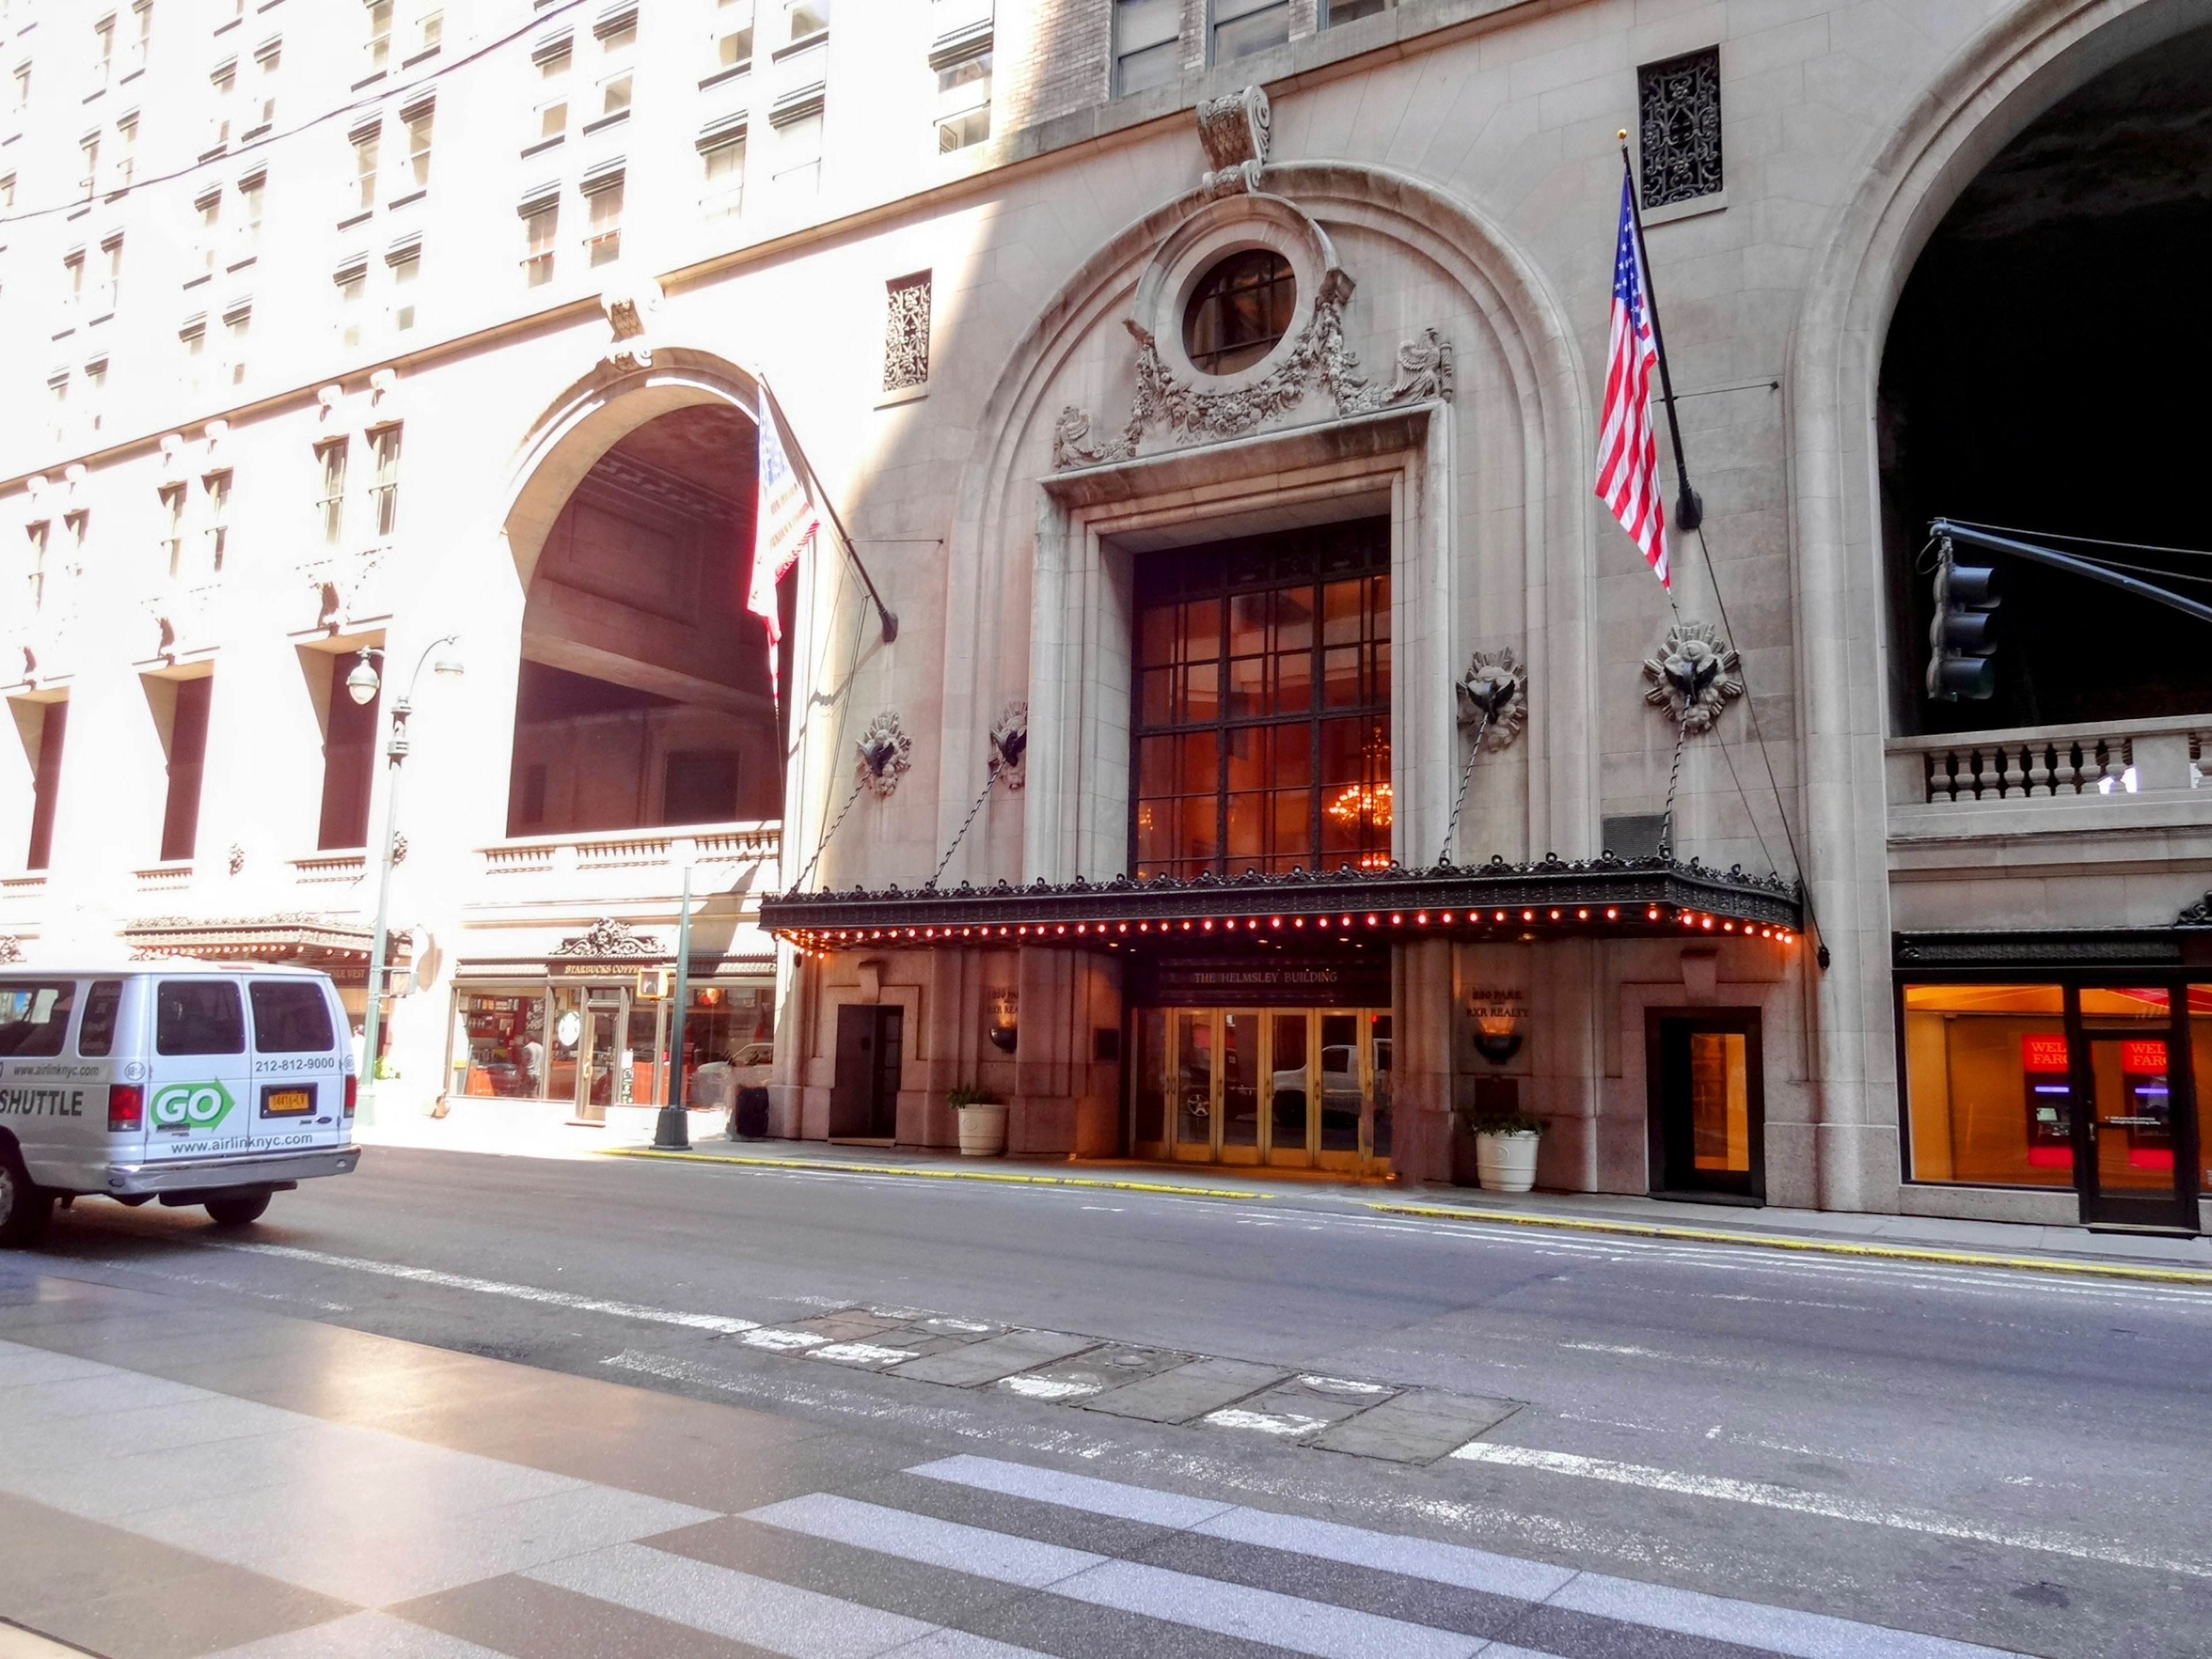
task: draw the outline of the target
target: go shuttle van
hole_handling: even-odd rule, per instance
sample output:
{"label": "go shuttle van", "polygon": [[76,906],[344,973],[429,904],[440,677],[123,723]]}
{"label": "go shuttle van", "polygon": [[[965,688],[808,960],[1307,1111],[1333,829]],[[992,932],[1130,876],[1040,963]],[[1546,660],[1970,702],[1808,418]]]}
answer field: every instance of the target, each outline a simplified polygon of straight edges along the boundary
{"label": "go shuttle van", "polygon": [[349,1026],[332,982],[322,972],[280,967],[233,968],[182,960],[102,971],[0,968],[0,1244],[32,1244],[43,1234],[56,1199],[101,1194],[125,1204],[204,1205],[217,1224],[240,1226],[259,1218],[273,1194],[309,1178],[351,1172],[360,1156],[350,1138],[357,1080]]}

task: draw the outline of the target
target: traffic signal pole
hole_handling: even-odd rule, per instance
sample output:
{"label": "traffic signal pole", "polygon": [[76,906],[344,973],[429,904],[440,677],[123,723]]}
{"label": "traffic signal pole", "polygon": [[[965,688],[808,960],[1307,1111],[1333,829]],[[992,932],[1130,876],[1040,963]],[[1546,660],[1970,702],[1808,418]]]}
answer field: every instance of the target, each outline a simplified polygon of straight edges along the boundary
{"label": "traffic signal pole", "polygon": [[2143,580],[2054,550],[1960,525],[1941,517],[1931,522],[1930,535],[1992,551],[2006,553],[2105,583],[2205,622],[2212,622],[2212,607]]}

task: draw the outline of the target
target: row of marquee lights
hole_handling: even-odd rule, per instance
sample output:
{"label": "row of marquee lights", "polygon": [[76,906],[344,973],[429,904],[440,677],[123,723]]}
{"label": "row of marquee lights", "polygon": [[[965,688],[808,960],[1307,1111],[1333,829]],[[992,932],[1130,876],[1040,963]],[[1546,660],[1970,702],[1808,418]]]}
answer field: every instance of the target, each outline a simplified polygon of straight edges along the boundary
{"label": "row of marquee lights", "polygon": [[[836,948],[885,942],[940,943],[957,940],[1098,939],[1116,949],[1125,939],[1221,932],[1256,935],[1306,929],[1309,918],[1277,915],[1267,918],[1138,921],[908,927],[788,932],[780,934],[805,954],[827,954]],[[1793,945],[1796,937],[1790,928],[1739,921],[1684,908],[1674,915],[1680,926],[1698,933],[1720,933]],[[1508,909],[1413,912],[1410,922],[1414,927],[1512,925],[1517,918]],[[1518,924],[1620,922],[1620,906],[1595,910],[1592,907],[1521,908]],[[1313,920],[1316,931],[1356,934],[1362,931],[1360,918],[1346,913],[1334,921],[1325,915]],[[1364,929],[1408,926],[1405,912],[1365,914]],[[1655,924],[1665,920],[1663,907],[1647,906],[1644,920]]]}

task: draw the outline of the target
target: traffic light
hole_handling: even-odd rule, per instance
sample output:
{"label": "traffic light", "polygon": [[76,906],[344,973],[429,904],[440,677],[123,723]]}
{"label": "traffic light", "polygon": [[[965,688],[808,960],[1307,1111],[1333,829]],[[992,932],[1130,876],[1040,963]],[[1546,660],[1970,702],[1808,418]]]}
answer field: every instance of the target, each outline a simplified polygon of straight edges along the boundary
{"label": "traffic light", "polygon": [[1996,691],[1996,667],[1993,657],[1998,641],[1996,612],[2000,604],[1994,567],[1957,564],[1948,537],[1942,540],[1934,581],[1934,613],[1929,629],[1930,653],[1926,674],[1926,692],[1932,700],[1988,700]]}

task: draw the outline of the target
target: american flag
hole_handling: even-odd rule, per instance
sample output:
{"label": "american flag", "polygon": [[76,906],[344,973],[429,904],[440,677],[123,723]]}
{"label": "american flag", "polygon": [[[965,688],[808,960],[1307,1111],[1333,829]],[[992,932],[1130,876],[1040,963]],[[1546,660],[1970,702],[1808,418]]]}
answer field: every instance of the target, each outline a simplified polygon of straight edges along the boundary
{"label": "american flag", "polygon": [[781,443],[774,401],[763,397],[758,428],[756,540],[747,609],[763,620],[769,641],[769,668],[772,700],[780,694],[776,683],[781,627],[776,586],[796,563],[805,544],[817,533],[818,521],[805,483],[791,465]]}
{"label": "american flag", "polygon": [[1671,586],[1663,503],[1657,471],[1656,434],[1650,411],[1650,379],[1657,352],[1635,230],[1631,179],[1624,175],[1612,301],[1608,369],[1603,401],[1595,491],[1640,548],[1662,586]]}

